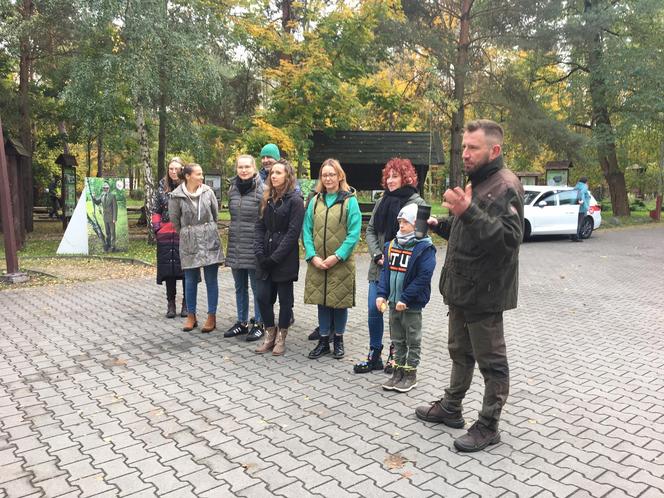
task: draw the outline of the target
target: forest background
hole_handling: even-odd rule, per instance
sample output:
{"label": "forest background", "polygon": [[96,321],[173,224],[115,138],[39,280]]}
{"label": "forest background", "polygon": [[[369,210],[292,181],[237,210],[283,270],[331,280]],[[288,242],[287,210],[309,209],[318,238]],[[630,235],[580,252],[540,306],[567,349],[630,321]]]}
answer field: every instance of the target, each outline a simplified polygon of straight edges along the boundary
{"label": "forest background", "polygon": [[462,184],[461,137],[464,121],[485,116],[501,123],[506,131],[505,158],[514,171],[541,171],[548,160],[573,160],[572,179],[588,175],[592,187],[604,187],[606,204],[619,216],[630,215],[630,191],[648,195],[661,190],[664,161],[664,3],[659,0],[375,0],[353,1],[317,0],[179,0],[0,0],[0,113],[6,135],[19,139],[32,156],[31,180],[36,203],[47,204],[45,190],[57,168],[55,158],[64,152],[78,157],[78,176],[129,177],[133,199],[144,199],[150,209],[156,180],[164,176],[167,157],[177,155],[232,176],[234,159],[239,152],[257,155],[262,145],[274,141],[294,163],[301,178],[307,176],[311,131],[321,129],[432,131],[441,134],[448,160],[432,177],[433,194],[438,196],[446,178],[453,185]]}

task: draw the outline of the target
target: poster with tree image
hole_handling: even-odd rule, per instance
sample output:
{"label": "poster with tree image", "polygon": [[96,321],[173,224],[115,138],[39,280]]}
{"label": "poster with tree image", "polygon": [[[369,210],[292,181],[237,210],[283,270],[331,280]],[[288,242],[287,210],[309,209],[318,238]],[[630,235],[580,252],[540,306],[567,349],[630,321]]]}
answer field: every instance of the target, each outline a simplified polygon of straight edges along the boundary
{"label": "poster with tree image", "polygon": [[86,208],[88,232],[88,254],[99,254],[119,252],[124,252],[128,250],[128,227],[124,178],[98,178],[86,177],[85,181],[86,189]]}

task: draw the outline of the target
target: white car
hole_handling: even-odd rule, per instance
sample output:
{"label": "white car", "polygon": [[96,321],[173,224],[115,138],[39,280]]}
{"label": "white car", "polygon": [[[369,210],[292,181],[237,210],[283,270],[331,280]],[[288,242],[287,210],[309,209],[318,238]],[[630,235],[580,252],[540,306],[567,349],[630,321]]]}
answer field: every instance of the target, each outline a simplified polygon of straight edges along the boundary
{"label": "white car", "polygon": [[[534,186],[528,185],[524,187],[524,240],[536,235],[572,235],[576,233],[577,227],[579,207],[577,203],[577,192],[571,187]],[[593,231],[601,225],[601,207],[591,194],[591,198],[588,211],[581,228],[581,238],[586,239],[590,237]]]}

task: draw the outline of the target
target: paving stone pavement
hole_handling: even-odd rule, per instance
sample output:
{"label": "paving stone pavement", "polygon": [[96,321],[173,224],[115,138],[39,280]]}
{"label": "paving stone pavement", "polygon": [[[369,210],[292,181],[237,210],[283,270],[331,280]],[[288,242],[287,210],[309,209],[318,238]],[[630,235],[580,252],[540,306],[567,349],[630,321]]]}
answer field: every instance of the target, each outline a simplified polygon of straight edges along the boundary
{"label": "paving stone pavement", "polygon": [[[353,375],[351,365],[366,353],[366,257],[359,257],[357,306],[350,314],[344,360],[306,358],[313,344],[305,339],[315,325],[316,308],[302,304],[303,277],[296,286],[296,318],[284,357],[254,355],[255,343],[223,338],[221,330],[209,335],[180,332],[177,321],[163,318],[165,289],[144,278],[0,292],[0,497],[223,496],[410,496],[664,496],[664,250],[664,229],[657,227],[597,232],[582,245],[555,238],[522,246],[520,308],[504,314],[513,386],[501,422],[503,443],[477,454],[461,454],[452,449],[452,440],[464,431],[420,422],[414,417],[414,407],[439,397],[449,377],[446,309],[437,291],[424,313],[423,359],[417,388],[406,395],[381,391],[385,373]],[[234,298],[230,271],[220,272],[220,324],[224,329],[233,322]],[[473,422],[481,403],[481,378],[478,371],[464,407],[467,421]],[[444,251],[439,249],[435,288]]]}

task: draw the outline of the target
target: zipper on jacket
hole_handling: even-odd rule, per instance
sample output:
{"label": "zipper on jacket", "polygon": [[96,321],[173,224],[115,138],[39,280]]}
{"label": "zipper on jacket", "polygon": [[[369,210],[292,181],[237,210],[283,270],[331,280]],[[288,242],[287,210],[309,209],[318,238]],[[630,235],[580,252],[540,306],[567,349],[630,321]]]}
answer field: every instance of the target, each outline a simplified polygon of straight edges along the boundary
{"label": "zipper on jacket", "polygon": [[[323,198],[323,202],[326,208],[324,228],[323,237],[323,251],[326,260],[327,256],[326,240],[327,236],[327,223],[329,211],[330,208],[327,206],[324,196]],[[328,273],[326,269],[324,272],[324,287],[323,306],[326,306],[327,298],[327,287]]]}
{"label": "zipper on jacket", "polygon": [[[240,255],[239,240],[240,236],[236,236],[236,264],[240,265],[239,264]],[[240,193],[240,204],[238,210],[238,225],[240,225],[241,221],[242,201],[243,197],[241,193],[238,188],[238,193]]]}

